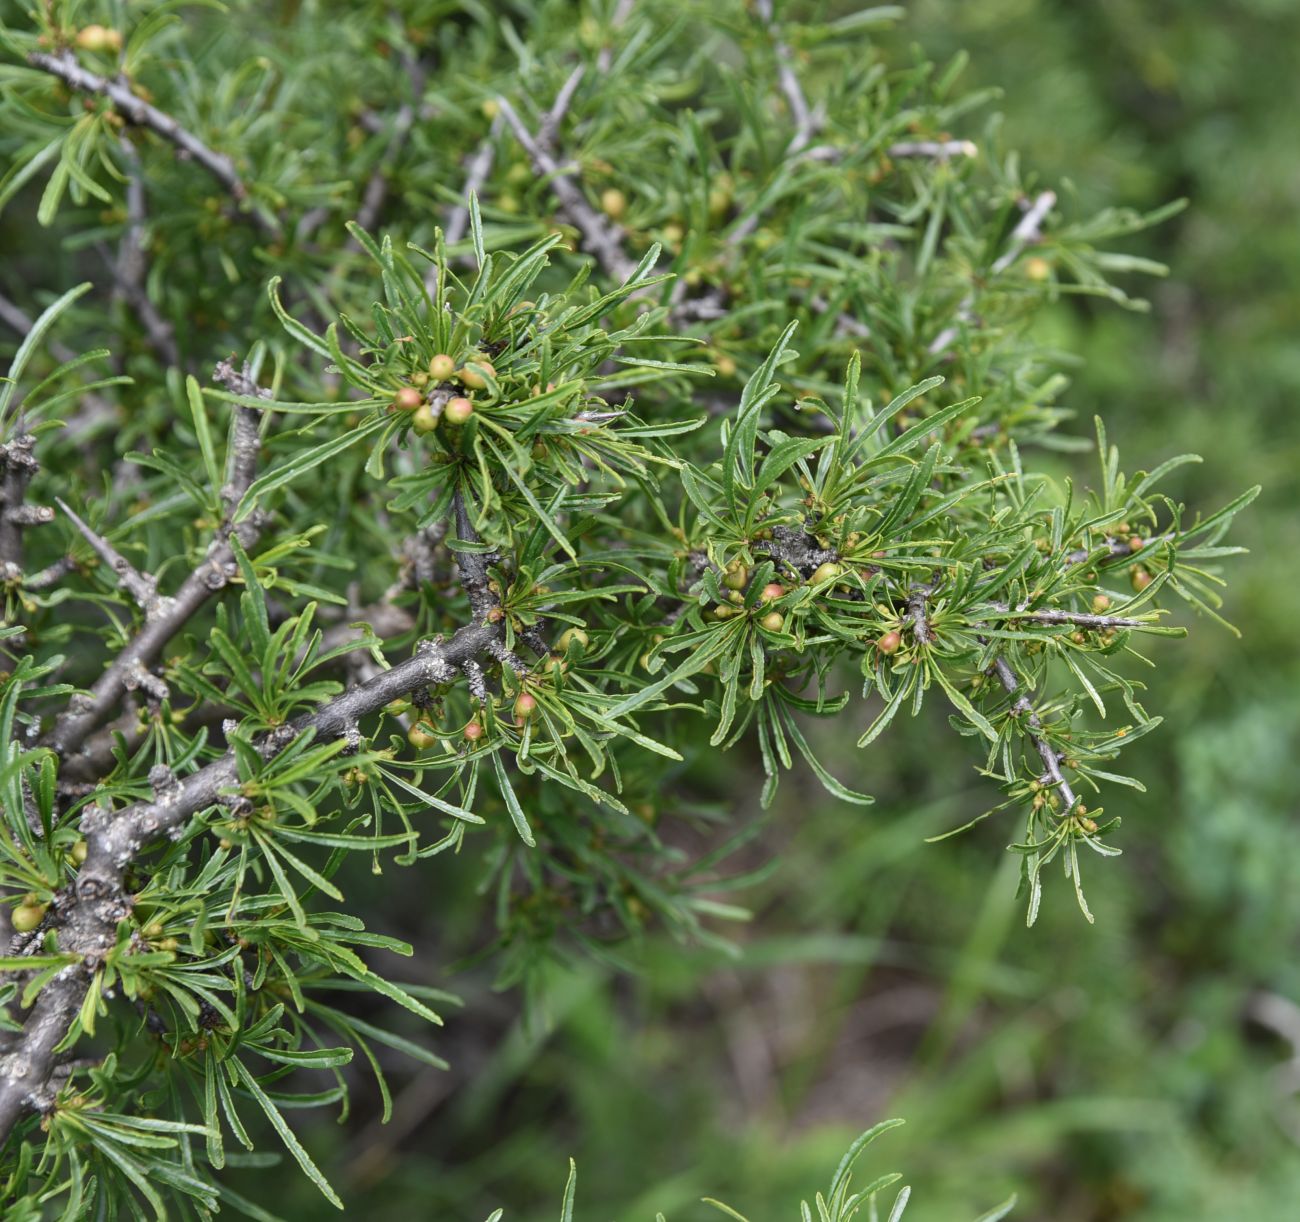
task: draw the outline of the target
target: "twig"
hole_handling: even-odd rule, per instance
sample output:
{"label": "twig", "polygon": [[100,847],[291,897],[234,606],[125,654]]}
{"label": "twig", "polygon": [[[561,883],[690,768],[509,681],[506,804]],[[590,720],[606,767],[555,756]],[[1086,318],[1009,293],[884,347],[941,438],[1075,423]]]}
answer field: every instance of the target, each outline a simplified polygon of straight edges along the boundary
{"label": "twig", "polygon": [[1013,231],[1006,250],[992,265],[992,271],[996,274],[1000,273],[1012,264],[1028,244],[1038,242],[1041,237],[1041,226],[1056,201],[1056,193],[1049,190],[1041,193],[1026,212]]}
{"label": "twig", "polygon": [[[488,133],[467,164],[465,185],[462,194],[463,202],[457,206],[449,218],[444,233],[445,244],[450,246],[460,242],[464,237],[469,225],[469,198],[479,193],[491,172],[495,156],[495,144],[504,122],[503,115],[499,112],[493,119]],[[426,288],[432,293],[436,281],[437,267],[432,265],[426,277]]]}
{"label": "twig", "polygon": [[[150,774],[155,796],[113,813],[95,805],[84,809],[80,826],[88,848],[74,885],[56,898],[52,913],[59,928],[59,949],[80,957],[42,989],[13,1048],[0,1056],[0,1144],[5,1140],[25,1110],[49,1105],[47,1087],[55,1070],[55,1050],[78,1012],[102,960],[115,947],[117,923],[128,915],[132,903],[124,888],[125,870],[147,845],[183,827],[190,817],[219,803],[240,781],[234,751],[179,780],[164,768]],[[423,641],[414,656],[364,683],[351,688],[315,712],[262,740],[258,747],[265,758],[272,758],[309,729],[319,743],[355,735],[358,722],[396,700],[437,683],[447,682],[499,639],[500,629],[495,624],[475,624],[460,629],[448,642]]]}
{"label": "twig", "polygon": [[231,158],[212,149],[173,118],[134,93],[128,81],[122,77],[112,80],[84,69],[69,50],[55,54],[37,51],[28,55],[28,63],[56,77],[73,90],[107,97],[124,119],[136,126],[151,130],[172,144],[182,153],[202,165],[224,188],[241,207],[239,212],[271,239],[281,237],[281,223],[252,204],[248,188],[236,170]]}
{"label": "twig", "polygon": [[121,145],[129,165],[129,173],[126,193],[128,224],[120,244],[117,259],[114,265],[115,287],[135,312],[153,347],[167,366],[180,367],[181,360],[173,326],[161,316],[146,290],[145,227],[147,214],[145,190],[138,155],[128,140],[122,140]]}
{"label": "twig", "polygon": [[[112,710],[126,691],[149,683],[142,677],[164,647],[210,597],[225,587],[238,570],[230,539],[235,536],[243,546],[249,546],[260,532],[260,519],[254,514],[238,525],[224,525],[203,561],[191,572],[157,617],[150,620],[129,640],[87,694],[72,698],[47,737],[45,744],[61,756],[68,756]],[[259,447],[260,413],[250,407],[236,406],[234,436],[230,452],[228,478],[220,493],[230,518],[253,479]],[[264,395],[244,372],[236,372],[227,360],[217,365],[213,378],[244,396]]]}
{"label": "twig", "polygon": [[[1027,210],[1013,231],[1006,249],[991,266],[992,274],[999,274],[1012,264],[1029,243],[1040,240],[1042,224],[1056,200],[1055,192],[1049,190],[1041,193]],[[963,298],[957,309],[957,322],[943,329],[929,345],[928,352],[933,356],[941,355],[953,343],[960,333],[961,327],[972,320],[975,295],[973,290]]]}
{"label": "twig", "polygon": [[628,281],[638,265],[628,257],[622,246],[623,231],[592,207],[574,181],[569,170],[561,167],[549,150],[541,145],[505,98],[500,96],[498,103],[501,113],[524,149],[537,172],[546,176],[565,216],[578,229],[584,243],[591,251],[607,274],[621,281]]}
{"label": "twig", "polygon": [[120,584],[133,598],[149,620],[156,619],[166,613],[168,600],[158,595],[156,578],[151,574],[142,574],[101,535],[96,532],[62,500],[56,497],[56,502],[90,544],[102,561],[114,571]]}
{"label": "twig", "polygon": [[809,107],[793,65],[794,57],[789,46],[780,35],[774,17],[772,0],[756,0],[756,10],[768,29],[777,61],[779,83],[797,128],[786,149],[787,156],[796,155],[808,144],[824,123],[820,113]]}
{"label": "twig", "polygon": [[[611,20],[611,32],[615,32],[621,29],[631,15],[635,7],[635,0],[619,0]],[[597,68],[603,74],[609,72],[612,62],[612,46],[607,42],[599,52],[597,58]]]}
{"label": "twig", "polygon": [[1063,814],[1069,814],[1075,807],[1079,800],[1061,769],[1062,755],[1058,753],[1048,740],[1042,724],[1027,693],[1021,691],[1019,682],[1013,670],[1003,658],[999,657],[993,662],[993,671],[1009,695],[1013,697],[1012,713],[1017,716],[1024,716],[1029,729],[1029,737],[1043,763],[1046,774],[1053,786],[1058,789],[1065,804]]}
{"label": "twig", "polygon": [[554,149],[556,137],[565,116],[569,109],[577,89],[585,74],[585,66],[580,64],[572,70],[558,92],[552,106],[543,117],[537,133],[537,140],[540,146],[549,151]]}
{"label": "twig", "polygon": [[978,149],[974,142],[967,140],[949,140],[947,141],[913,141],[896,143],[888,148],[888,155],[892,158],[929,158],[942,161],[946,161],[955,156],[974,157],[978,154]]}
{"label": "twig", "polygon": [[[389,182],[394,165],[411,132],[424,88],[424,70],[417,58],[407,53],[402,57],[412,95],[410,100],[402,105],[394,117],[392,132],[386,147],[364,190],[355,221],[361,229],[369,231],[377,221],[387,197]],[[355,239],[351,239],[350,245],[358,245]]]}
{"label": "twig", "polygon": [[1013,610],[1005,604],[993,603],[994,608],[999,611],[1006,612],[1015,619],[1039,623],[1068,625],[1101,630],[1120,628],[1138,628],[1150,626],[1148,621],[1134,618],[1049,609],[1036,611]]}

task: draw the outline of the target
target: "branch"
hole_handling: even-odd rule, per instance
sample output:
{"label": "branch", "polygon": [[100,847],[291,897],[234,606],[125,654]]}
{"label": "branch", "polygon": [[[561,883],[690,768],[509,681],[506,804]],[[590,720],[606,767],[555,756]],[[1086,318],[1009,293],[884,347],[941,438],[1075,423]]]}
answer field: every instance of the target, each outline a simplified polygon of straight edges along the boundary
{"label": "branch", "polygon": [[925,645],[933,642],[934,636],[929,624],[928,615],[928,599],[935,589],[935,583],[914,587],[906,603],[907,608],[913,624],[913,634],[918,644]]}
{"label": "branch", "polygon": [[[41,515],[40,508],[25,505],[26,489],[39,467],[33,453],[35,436],[22,432],[20,420],[17,435],[10,441],[0,446],[0,569],[6,574],[21,576],[23,559],[22,528],[50,518]],[[34,507],[37,521],[28,521]]]}
{"label": "branch", "polygon": [[161,316],[145,288],[146,268],[144,230],[147,217],[145,189],[137,153],[127,140],[122,140],[121,145],[129,165],[127,192],[128,225],[121,242],[117,259],[113,267],[116,288],[136,315],[154,349],[168,366],[180,367],[181,360],[173,326]]}
{"label": "branch", "polygon": [[[79,1012],[94,975],[116,942],[116,924],[130,914],[131,902],[122,882],[127,868],[148,844],[182,827],[194,815],[220,803],[224,795],[240,784],[236,756],[232,751],[181,780],[164,768],[151,772],[154,797],[114,812],[92,805],[82,813],[81,828],[88,850],[74,885],[57,897],[53,908],[59,933],[59,949],[80,957],[42,990],[12,1050],[0,1056],[0,1143],[4,1142],[25,1110],[49,1106],[47,1086],[55,1070],[55,1050]],[[500,638],[497,624],[466,625],[447,641],[422,641],[413,657],[350,690],[258,744],[263,758],[271,759],[305,732],[313,731],[316,741],[325,742],[355,734],[358,722],[392,702],[429,686],[449,681]]]}
{"label": "branch", "polygon": [[[164,607],[131,638],[86,695],[74,696],[58,719],[44,743],[59,755],[66,757],[110,714],[126,691],[140,686],[151,687],[147,667],[208,599],[225,587],[238,570],[230,539],[235,536],[243,546],[250,546],[260,532],[260,520],[255,514],[237,526],[225,525],[205,557],[172,597],[164,600]],[[236,405],[234,435],[230,453],[228,479],[220,494],[229,519],[253,480],[259,448],[260,413],[251,408]],[[227,360],[217,365],[213,377],[239,395],[267,397],[244,372],[236,372]]]}
{"label": "branch", "polygon": [[1102,630],[1121,628],[1140,628],[1149,626],[1149,621],[1135,618],[1076,612],[1064,610],[1014,611],[1006,604],[993,603],[994,608],[1001,612],[1007,612],[1013,619],[1048,624],[1057,624]]}
{"label": "branch", "polygon": [[[619,0],[610,23],[611,32],[618,32],[631,15],[635,7],[635,0]],[[612,62],[612,46],[608,43],[601,48],[598,54],[597,63],[598,70],[603,74],[609,72]]]}
{"label": "branch", "polygon": [[1044,765],[1046,775],[1060,793],[1065,805],[1063,814],[1069,814],[1075,807],[1079,800],[1061,769],[1062,754],[1058,753],[1048,740],[1041,722],[1027,693],[1020,691],[1020,685],[1013,670],[1003,658],[999,657],[994,661],[993,670],[1003,687],[1013,697],[1012,714],[1024,717],[1029,728],[1028,735]]}
{"label": "branch", "polygon": [[[1038,241],[1041,237],[1041,226],[1056,201],[1056,194],[1050,190],[1041,193],[1027,210],[1013,231],[1006,249],[992,265],[991,272],[996,275],[1006,270],[1030,243]],[[963,298],[957,309],[957,322],[943,329],[929,345],[928,352],[933,356],[938,356],[948,349],[959,335],[961,326],[972,321],[975,296],[973,290]]]}
{"label": "branch", "polygon": [[916,141],[900,142],[889,147],[888,154],[891,158],[901,159],[908,158],[928,158],[942,161],[946,161],[955,156],[974,157],[978,154],[978,149],[974,142],[967,140],[949,140],[947,141]]}
{"label": "branch", "polygon": [[591,251],[605,272],[620,281],[629,279],[637,266],[622,249],[623,230],[594,209],[574,182],[570,170],[561,167],[549,150],[535,138],[507,100],[499,96],[500,111],[538,173],[546,176],[566,218],[578,229],[584,243]]}
{"label": "branch", "polygon": [[[124,76],[111,80],[82,68],[69,50],[55,54],[37,51],[28,56],[28,63],[51,74],[75,91],[107,97],[125,121],[154,132],[172,144],[184,155],[198,162],[215,178],[241,207],[239,212],[272,240],[281,237],[281,227],[278,221],[251,204],[248,189],[236,170],[231,158],[212,149],[167,114],[135,94]],[[251,205],[246,211],[242,207],[246,202]]]}
{"label": "branch", "polygon": [[777,61],[779,83],[797,128],[786,149],[787,157],[799,153],[820,129],[823,122],[821,115],[809,107],[793,65],[794,57],[789,45],[781,38],[774,16],[772,0],[755,0],[758,14],[767,27]]}
{"label": "branch", "polygon": [[[411,132],[424,88],[424,70],[417,58],[407,53],[402,57],[412,95],[410,101],[402,105],[394,118],[392,133],[380,160],[367,183],[355,221],[361,229],[369,231],[377,221],[388,193],[388,182],[397,159]],[[358,246],[355,239],[351,239],[349,245]]]}
{"label": "branch", "polygon": [[[464,188],[462,195],[464,202],[459,204],[449,219],[443,236],[447,247],[463,240],[469,224],[469,199],[480,192],[490,173],[495,159],[495,144],[504,122],[503,115],[499,111],[493,120],[488,133],[468,162]],[[426,279],[426,287],[432,293],[436,280],[436,265],[432,265]]]}
{"label": "branch", "polygon": [[[485,624],[499,623],[503,617],[497,594],[490,588],[489,566],[500,562],[500,554],[494,551],[483,552],[457,550],[455,554],[460,583],[464,589],[476,621]],[[480,539],[469,518],[461,488],[454,492],[454,509],[458,540],[478,545]],[[494,658],[518,674],[526,675],[530,669],[522,659],[510,651],[499,636],[489,642],[488,649]]]}

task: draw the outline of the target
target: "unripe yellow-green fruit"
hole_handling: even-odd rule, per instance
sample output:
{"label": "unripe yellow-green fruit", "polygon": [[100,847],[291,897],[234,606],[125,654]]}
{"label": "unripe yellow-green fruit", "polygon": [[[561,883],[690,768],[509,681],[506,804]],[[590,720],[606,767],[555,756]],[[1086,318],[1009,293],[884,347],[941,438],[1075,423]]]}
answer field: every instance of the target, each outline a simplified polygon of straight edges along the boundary
{"label": "unripe yellow-green fruit", "polygon": [[759,621],[761,627],[768,631],[773,633],[781,631],[784,625],[784,617],[780,612],[772,611],[761,617]]}
{"label": "unripe yellow-green fruit", "polygon": [[892,655],[897,651],[901,644],[902,637],[898,631],[891,631],[882,635],[876,642],[876,647],[879,652],[886,655]]}
{"label": "unripe yellow-green fruit", "polygon": [[410,374],[410,383],[417,388],[422,388],[426,386],[430,379],[428,374],[420,369]]}
{"label": "unripe yellow-green fruit", "polygon": [[496,374],[494,366],[485,358],[479,355],[470,357],[465,368],[461,370],[460,379],[463,384],[473,389],[484,389],[488,385],[485,375],[495,378]]}
{"label": "unripe yellow-green fruit", "polygon": [[1100,593],[1093,597],[1092,602],[1092,609],[1094,613],[1099,614],[1103,613],[1109,609],[1111,605],[1111,599],[1106,594]]}
{"label": "unripe yellow-green fruit", "polygon": [[626,211],[627,201],[625,194],[616,188],[608,188],[600,195],[600,205],[603,211],[610,217],[616,220],[622,217]]}
{"label": "unripe yellow-green fruit", "polygon": [[418,750],[424,750],[433,747],[439,740],[437,735],[432,726],[424,722],[416,722],[407,733],[408,742]]}
{"label": "unripe yellow-green fruit", "polygon": [[662,236],[665,243],[672,246],[675,246],[681,243],[685,235],[684,227],[675,222],[670,222],[663,227],[662,232]]}
{"label": "unripe yellow-green fruit", "polygon": [[1048,261],[1040,257],[1032,257],[1025,262],[1025,272],[1029,279],[1036,281],[1044,281],[1050,276],[1051,266]]}
{"label": "unripe yellow-green fruit", "polygon": [[438,354],[431,358],[428,367],[429,376],[440,382],[450,379],[455,371],[455,363],[452,357],[446,354]]}
{"label": "unripe yellow-green fruit", "polygon": [[1131,585],[1135,592],[1140,592],[1144,590],[1149,586],[1153,579],[1151,573],[1145,569],[1140,567],[1135,567],[1130,574]]}
{"label": "unripe yellow-green fruit", "polygon": [[809,579],[811,583],[818,584],[832,580],[840,576],[843,570],[841,566],[834,562],[826,562],[817,567]]}
{"label": "unripe yellow-green fruit", "polygon": [[731,618],[738,613],[736,608],[726,603],[719,605],[713,609],[713,614],[716,620],[723,620]]}
{"label": "unripe yellow-green fruit", "polygon": [[424,401],[415,411],[412,416],[412,424],[416,431],[423,433],[429,432],[436,428],[440,417],[435,414],[430,404]]}
{"label": "unripe yellow-green fruit", "polygon": [[78,866],[82,865],[85,861],[88,853],[88,846],[86,841],[84,839],[76,841],[70,848],[68,855],[74,864]]}
{"label": "unripe yellow-green fruit", "polygon": [[424,401],[424,396],[414,387],[407,386],[397,390],[392,403],[394,409],[406,411],[415,411]]}
{"label": "unripe yellow-green fruit", "polygon": [[464,425],[471,417],[474,410],[473,403],[467,398],[460,395],[449,400],[446,404],[443,411],[443,418],[453,425]]}
{"label": "unripe yellow-green fruit", "polygon": [[733,590],[743,590],[749,581],[749,571],[747,567],[734,560],[727,567],[721,583],[727,588]]}
{"label": "unripe yellow-green fruit", "polygon": [[82,49],[94,52],[120,51],[123,39],[120,31],[106,27],[100,24],[90,24],[78,31],[75,40],[77,46]]}
{"label": "unripe yellow-green fruit", "polygon": [[576,645],[579,653],[583,651],[589,646],[589,635],[581,628],[572,627],[565,630],[558,639],[556,645],[557,652],[564,654],[568,652],[571,645]]}
{"label": "unripe yellow-green fruit", "polygon": [[554,653],[548,656],[543,664],[545,668],[552,676],[556,676],[564,674],[568,668],[568,662],[562,654]]}
{"label": "unripe yellow-green fruit", "polygon": [[720,376],[729,378],[735,375],[737,370],[737,366],[735,360],[728,355],[724,354],[718,354],[714,360],[714,365]]}
{"label": "unripe yellow-green fruit", "polygon": [[24,903],[15,908],[11,915],[11,925],[15,932],[26,933],[35,930],[43,920],[47,909],[46,905]]}

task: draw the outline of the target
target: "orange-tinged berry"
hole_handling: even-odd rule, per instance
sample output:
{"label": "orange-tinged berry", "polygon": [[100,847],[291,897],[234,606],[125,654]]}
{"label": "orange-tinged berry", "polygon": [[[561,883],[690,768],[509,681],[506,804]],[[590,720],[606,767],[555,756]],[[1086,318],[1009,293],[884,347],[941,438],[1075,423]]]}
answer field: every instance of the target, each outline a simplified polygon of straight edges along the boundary
{"label": "orange-tinged berry", "polygon": [[537,701],[530,693],[524,692],[515,700],[513,710],[516,723],[522,724],[531,718],[536,711]]}
{"label": "orange-tinged berry", "polygon": [[428,367],[429,376],[435,380],[441,382],[450,379],[455,371],[455,363],[453,358],[446,354],[438,354],[431,358]]}
{"label": "orange-tinged berry", "polygon": [[473,403],[467,398],[460,395],[449,400],[444,407],[443,416],[451,425],[464,425],[471,417],[474,410]]}
{"label": "orange-tinged berry", "polygon": [[496,372],[494,366],[482,356],[476,355],[470,358],[460,375],[460,379],[463,384],[473,389],[483,389],[487,387],[487,377],[496,378]]}
{"label": "orange-tinged berry", "polygon": [[786,593],[785,587],[781,584],[776,582],[771,582],[764,586],[760,594],[760,601],[765,602],[770,602],[780,598]]}
{"label": "orange-tinged berry", "polygon": [[876,647],[879,652],[886,655],[892,655],[899,649],[902,640],[900,632],[895,631],[889,631],[876,640]]}
{"label": "orange-tinged berry", "polygon": [[416,722],[407,733],[408,742],[418,750],[426,750],[436,745],[439,740],[434,728],[426,722]]}
{"label": "orange-tinged berry", "polygon": [[463,738],[468,742],[476,742],[483,738],[485,731],[481,723],[476,719],[472,719],[465,726],[463,732]]}
{"label": "orange-tinged berry", "polygon": [[424,401],[424,396],[414,387],[406,386],[398,390],[394,397],[392,405],[395,409],[414,412]]}

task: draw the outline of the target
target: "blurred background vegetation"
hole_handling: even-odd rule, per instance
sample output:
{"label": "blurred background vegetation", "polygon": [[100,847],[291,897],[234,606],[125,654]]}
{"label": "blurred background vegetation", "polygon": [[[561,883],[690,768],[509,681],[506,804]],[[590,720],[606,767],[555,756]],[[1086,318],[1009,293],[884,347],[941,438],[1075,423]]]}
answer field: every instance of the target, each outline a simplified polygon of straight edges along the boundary
{"label": "blurred background vegetation", "polygon": [[[797,1217],[797,1200],[825,1181],[851,1135],[888,1114],[909,1120],[867,1154],[866,1172],[903,1167],[916,1190],[908,1222],[969,1218],[1015,1189],[1021,1220],[1293,1219],[1300,1211],[1300,1114],[1286,1025],[1300,1034],[1300,899],[1293,846],[1300,779],[1300,662],[1292,639],[1300,616],[1300,437],[1294,407],[1300,388],[1300,127],[1288,116],[1300,30],[1296,0],[1244,0],[1217,6],[1186,0],[916,0],[891,39],[904,57],[912,42],[937,61],[968,51],[967,85],[1000,87],[1007,144],[1083,209],[1190,197],[1191,208],[1131,246],[1172,266],[1145,316],[1072,297],[1044,318],[1044,338],[1081,357],[1068,398],[1083,437],[1097,411],[1131,463],[1197,450],[1208,461],[1183,470],[1178,491],[1192,506],[1217,506],[1256,481],[1266,490],[1234,534],[1253,554],[1234,565],[1228,612],[1244,639],[1206,620],[1160,651],[1150,681],[1168,718],[1134,764],[1148,792],[1122,795],[1124,860],[1090,879],[1096,927],[1085,925],[1066,886],[1051,889],[1036,928],[1025,930],[1010,855],[998,873],[986,867],[1010,833],[1005,823],[935,846],[923,839],[979,812],[988,799],[964,744],[937,725],[899,726],[866,757],[846,742],[824,744],[840,775],[878,798],[865,812],[790,784],[739,855],[746,868],[772,867],[742,898],[754,910],[736,959],[653,935],[626,953],[637,970],[556,964],[530,979],[531,1010],[474,958],[494,937],[467,863],[440,859],[371,883],[391,933],[414,941],[436,978],[468,1000],[439,1045],[454,1068],[413,1073],[402,1083],[393,1125],[378,1127],[363,1097],[344,1126],[319,1123],[306,1136],[358,1217],[479,1220],[498,1205],[512,1222],[554,1219],[569,1155],[579,1161],[579,1218],[719,1217],[697,1199],[716,1194],[759,1221]],[[755,763],[737,751],[686,777],[665,801],[703,811],[757,812]],[[307,1219],[329,1211],[304,1181],[251,1172],[244,1188],[287,1216]]]}

